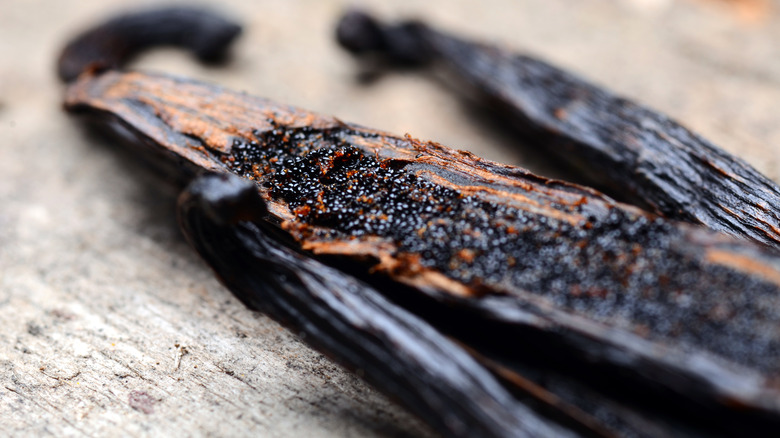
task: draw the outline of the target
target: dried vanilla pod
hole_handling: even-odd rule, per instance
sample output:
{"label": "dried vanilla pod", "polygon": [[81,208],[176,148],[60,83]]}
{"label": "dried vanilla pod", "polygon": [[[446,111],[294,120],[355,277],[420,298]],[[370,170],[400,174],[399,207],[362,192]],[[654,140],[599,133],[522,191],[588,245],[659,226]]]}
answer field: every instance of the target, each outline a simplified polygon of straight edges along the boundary
{"label": "dried vanilla pod", "polygon": [[[204,171],[234,174],[252,182],[262,203],[214,179],[191,187],[181,202],[182,225],[186,235],[226,285],[245,302],[296,328],[297,315],[321,315],[321,322],[348,321],[308,335],[306,341],[351,367],[374,363],[379,356],[359,352],[368,326],[349,316],[358,310],[336,305],[340,288],[364,290],[359,306],[379,306],[402,327],[409,311],[415,314],[414,330],[448,337],[473,360],[463,371],[475,376],[489,370],[502,379],[505,390],[524,395],[499,403],[501,412],[521,412],[517,401],[551,412],[554,424],[575,434],[661,436],[676,434],[767,432],[780,424],[780,389],[775,385],[780,369],[780,255],[766,247],[669,220],[614,201],[592,189],[542,177],[433,143],[400,137],[193,80],[157,74],[91,68],[67,85],[65,108],[112,129],[158,161],[174,164],[184,178]],[[447,423],[448,405],[420,405],[427,391],[451,391],[413,381],[418,370],[395,376],[399,384],[381,386],[388,370],[377,364],[361,368],[368,379],[412,409],[431,409],[420,417],[437,428]],[[442,432],[462,437],[484,425],[478,422],[473,430],[454,426]],[[387,323],[374,334],[388,340],[394,326]],[[448,385],[446,377],[433,374],[429,385]],[[318,304],[329,292],[336,301],[322,308]],[[594,394],[586,400],[573,387]],[[593,406],[589,400],[603,400],[603,406]],[[531,415],[516,421],[537,421]],[[392,357],[403,364],[409,357]]]}
{"label": "dried vanilla pod", "polygon": [[377,54],[405,65],[440,65],[467,86],[456,88],[470,91],[508,121],[525,132],[527,139],[541,150],[554,154],[595,183],[628,200],[667,218],[703,225],[711,229],[746,238],[780,249],[780,187],[741,159],[728,153],[664,115],[605,90],[561,69],[529,56],[513,53],[502,48],[470,41],[439,31],[417,21],[386,25],[359,11],[346,13],[338,25],[337,36],[341,45],[357,55]]}
{"label": "dried vanilla pod", "polygon": [[218,15],[201,8],[176,6],[118,16],[75,37],[63,50],[58,61],[58,75],[64,81],[68,82],[73,80],[84,71],[114,69],[118,68],[136,53],[149,47],[166,45],[179,46],[191,50],[201,61],[208,62],[220,61],[224,57],[226,49],[241,32],[240,26]]}

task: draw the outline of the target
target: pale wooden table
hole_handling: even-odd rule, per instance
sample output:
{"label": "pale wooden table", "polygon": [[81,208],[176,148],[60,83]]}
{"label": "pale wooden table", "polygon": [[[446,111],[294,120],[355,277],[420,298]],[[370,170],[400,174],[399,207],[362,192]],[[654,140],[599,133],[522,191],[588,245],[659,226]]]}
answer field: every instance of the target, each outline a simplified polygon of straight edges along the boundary
{"label": "pale wooden table", "polygon": [[[130,154],[90,135],[59,109],[62,88],[53,75],[55,57],[66,36],[105,14],[139,2],[1,0],[0,5],[0,391],[0,435],[177,436],[395,436],[431,434],[419,421],[305,345],[267,318],[248,311],[220,286],[181,238],[174,219],[174,194]],[[422,15],[450,29],[535,53],[668,113],[751,163],[776,180],[780,177],[780,55],[780,17],[775,3],[761,1],[669,0],[534,0],[387,2],[377,0],[364,3],[388,17]],[[234,62],[226,69],[206,69],[177,51],[158,51],[143,57],[135,66],[199,77],[392,132],[407,133],[556,176],[533,149],[521,149],[506,131],[420,75],[385,75],[366,87],[356,83],[356,64],[333,44],[332,26],[347,1],[230,1],[219,8],[241,19],[248,29],[234,49]]]}

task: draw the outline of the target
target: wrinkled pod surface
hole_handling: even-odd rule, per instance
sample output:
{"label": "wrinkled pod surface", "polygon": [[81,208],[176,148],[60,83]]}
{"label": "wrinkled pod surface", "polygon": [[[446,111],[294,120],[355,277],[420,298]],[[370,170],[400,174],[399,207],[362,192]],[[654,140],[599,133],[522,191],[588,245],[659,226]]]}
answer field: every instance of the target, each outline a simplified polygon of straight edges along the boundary
{"label": "wrinkled pod surface", "polygon": [[667,218],[703,225],[712,229],[780,248],[780,187],[744,161],[725,151],[666,116],[644,106],[618,96],[575,75],[530,56],[516,53],[496,46],[475,42],[437,30],[419,21],[385,24],[360,11],[351,11],[342,17],[337,29],[337,37],[343,47],[361,57],[379,56],[406,66],[435,66],[448,72],[458,91],[466,91],[522,132],[524,140],[539,150],[553,154],[586,177],[615,194]]}

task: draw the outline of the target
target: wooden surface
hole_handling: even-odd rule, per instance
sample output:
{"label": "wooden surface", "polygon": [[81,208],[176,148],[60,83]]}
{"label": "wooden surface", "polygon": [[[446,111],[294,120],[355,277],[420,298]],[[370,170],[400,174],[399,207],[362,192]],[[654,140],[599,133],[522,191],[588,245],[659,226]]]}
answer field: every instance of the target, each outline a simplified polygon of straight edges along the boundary
{"label": "wooden surface", "polygon": [[[0,6],[0,359],[0,435],[179,436],[399,436],[432,434],[417,420],[263,316],[247,311],[219,284],[182,239],[174,219],[175,193],[135,157],[92,135],[60,110],[62,87],[54,77],[54,59],[66,37],[96,19],[139,2],[78,2],[4,0]],[[665,112],[749,162],[775,180],[780,179],[780,56],[780,4],[758,0],[581,0],[412,1],[384,2],[363,2],[386,17],[423,16],[445,28],[534,53]],[[134,67],[189,75],[399,134],[408,133],[558,177],[539,149],[523,148],[489,116],[466,107],[445,88],[418,74],[387,74],[362,85],[357,80],[358,66],[332,42],[333,24],[348,2],[335,1],[231,1],[219,7],[245,23],[246,31],[234,49],[233,62],[225,69],[199,67],[186,54],[162,49],[141,58]]]}

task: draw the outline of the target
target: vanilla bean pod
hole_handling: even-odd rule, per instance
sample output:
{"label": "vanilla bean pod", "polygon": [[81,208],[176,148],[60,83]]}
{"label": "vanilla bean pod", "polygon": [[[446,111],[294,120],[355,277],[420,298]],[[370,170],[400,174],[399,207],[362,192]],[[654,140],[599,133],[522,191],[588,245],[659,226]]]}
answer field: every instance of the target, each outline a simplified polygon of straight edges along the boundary
{"label": "vanilla bean pod", "polygon": [[176,6],[178,7],[161,8],[119,16],[74,37],[63,50],[58,61],[58,75],[65,82],[73,81],[78,75],[87,70],[98,71],[118,68],[137,53],[149,47],[169,45],[185,48],[193,52],[202,62],[217,62],[224,58],[228,46],[241,32],[240,26],[218,15],[201,8]]}
{"label": "vanilla bean pod", "polygon": [[572,74],[532,57],[513,53],[504,49],[459,38],[436,30],[420,22],[406,22],[387,26],[362,12],[354,11],[345,15],[339,23],[337,35],[342,46],[358,55],[379,54],[406,65],[441,65],[468,86],[457,88],[470,90],[513,124],[523,130],[537,148],[554,154],[595,182],[623,198],[669,218],[703,225],[715,230],[748,238],[780,249],[780,187],[742,160],[728,153],[667,117],[646,107],[615,95]]}
{"label": "vanilla bean pod", "polygon": [[[375,276],[395,280],[446,303],[474,322],[476,332],[512,340],[504,352],[523,356],[523,349],[545,344],[550,348],[540,350],[540,359],[580,358],[591,365],[591,374],[617,369],[624,380],[644,382],[689,407],[710,403],[719,421],[751,412],[774,419],[776,395],[768,384],[778,372],[780,261],[776,255],[757,246],[665,221],[608,199],[592,190],[535,176],[521,169],[481,160],[467,153],[349,125],[339,121],[198,82],[164,76],[110,71],[96,76],[85,76],[69,87],[66,105],[71,111],[93,114],[139,137],[138,144],[170,154],[184,167],[233,172],[255,181],[271,212],[268,220],[280,226],[294,242],[313,254],[339,256],[371,269]],[[735,402],[748,407],[740,412],[729,409]]]}
{"label": "vanilla bean pod", "polygon": [[[757,433],[779,426],[780,390],[774,384],[780,372],[780,256],[769,248],[670,221],[617,202],[591,189],[537,176],[522,169],[483,160],[466,152],[348,124],[333,118],[192,80],[157,74],[88,69],[67,87],[65,105],[69,111],[89,116],[160,160],[174,163],[185,176],[206,170],[234,174],[251,181],[265,204],[264,228],[240,228],[246,242],[254,232],[258,242],[270,239],[339,268],[346,282],[353,275],[463,345],[481,365],[512,382],[536,369],[544,381],[546,368],[615,400],[637,399],[653,420],[669,416],[698,430],[708,421],[714,429],[732,433],[748,428]],[[245,283],[257,278],[256,294],[283,293],[287,274],[273,281],[254,265],[220,263],[218,257],[230,258],[230,239],[210,239],[207,248],[198,244],[206,235],[188,229],[185,215],[185,233],[230,288],[246,301],[247,288],[230,281],[240,273]],[[232,209],[231,193],[213,189],[211,203]],[[588,414],[598,417],[576,394],[570,398]],[[295,311],[305,313],[313,303],[297,299]],[[367,367],[364,372],[380,376],[383,369]],[[360,328],[344,326],[344,338]],[[328,350],[328,343],[309,339],[315,345]],[[438,426],[442,418],[422,418]],[[612,413],[630,421],[631,414]],[[327,352],[337,357],[342,350],[334,349]],[[430,390],[423,385],[414,385],[421,392]]]}

